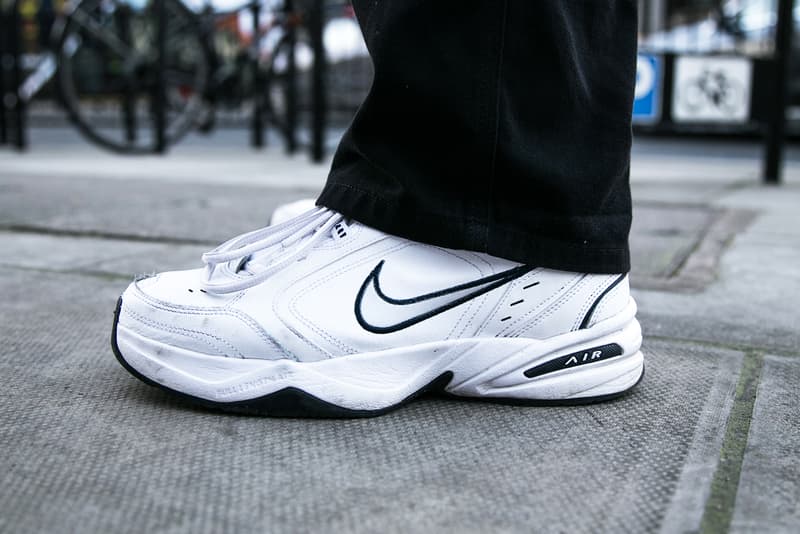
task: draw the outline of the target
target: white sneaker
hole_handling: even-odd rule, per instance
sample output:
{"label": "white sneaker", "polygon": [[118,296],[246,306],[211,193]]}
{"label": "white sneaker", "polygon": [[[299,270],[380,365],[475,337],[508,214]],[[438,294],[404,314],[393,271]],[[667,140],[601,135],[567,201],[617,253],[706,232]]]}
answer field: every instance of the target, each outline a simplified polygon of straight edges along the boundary
{"label": "white sneaker", "polygon": [[435,389],[457,396],[531,403],[570,403],[596,401],[615,397],[635,386],[643,375],[641,332],[626,275],[590,275],[537,268],[474,252],[445,249],[395,237],[343,218],[339,213],[323,208],[316,208],[289,221],[234,238],[204,256],[206,269],[164,273],[133,282],[120,298],[111,341],[120,363],[138,378],[208,406],[269,415],[353,416],[378,414],[395,407],[424,390]]}

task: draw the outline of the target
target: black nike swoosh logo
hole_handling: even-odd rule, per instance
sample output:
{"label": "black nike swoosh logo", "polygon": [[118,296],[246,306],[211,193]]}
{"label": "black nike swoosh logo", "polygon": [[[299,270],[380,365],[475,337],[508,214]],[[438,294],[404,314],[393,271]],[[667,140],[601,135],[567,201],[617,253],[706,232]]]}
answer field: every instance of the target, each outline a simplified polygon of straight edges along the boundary
{"label": "black nike swoosh logo", "polygon": [[[381,290],[379,278],[385,261],[381,260],[364,281],[357,295],[355,303],[355,314],[359,323],[365,330],[379,334],[396,332],[414,325],[482,295],[530,272],[535,267],[524,265],[486,277],[433,292],[410,298],[396,299],[388,296]],[[405,307],[473,289],[477,288],[473,291],[453,298],[422,313],[415,313],[408,317],[389,325],[379,326],[370,323],[364,316],[363,304],[366,295],[373,289],[381,304],[385,304],[392,309],[393,314],[402,317],[410,312]]]}

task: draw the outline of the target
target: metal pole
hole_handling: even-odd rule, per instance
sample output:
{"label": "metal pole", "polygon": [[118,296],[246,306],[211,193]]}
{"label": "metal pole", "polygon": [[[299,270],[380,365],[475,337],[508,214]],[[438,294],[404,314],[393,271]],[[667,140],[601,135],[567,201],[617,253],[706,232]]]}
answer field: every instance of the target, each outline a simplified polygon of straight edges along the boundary
{"label": "metal pole", "polygon": [[6,95],[8,88],[6,69],[6,62],[8,46],[8,39],[10,24],[9,16],[4,6],[0,5],[0,144],[5,144],[8,142],[7,117],[7,112],[5,102]]}
{"label": "metal pole", "polygon": [[297,149],[297,121],[298,95],[297,72],[296,56],[297,34],[297,15],[293,0],[285,0],[284,7],[284,16],[287,17],[287,45],[288,51],[285,93],[286,99],[286,119],[285,132],[286,152],[291,155],[295,153]]}
{"label": "metal pole", "polygon": [[[135,102],[136,94],[136,78],[135,73],[130,73],[123,89],[122,100],[122,105],[123,125],[126,142],[131,145],[135,144],[137,135],[136,112]],[[122,4],[114,12],[114,20],[120,36],[120,40],[127,45],[131,46],[133,42],[133,37],[131,33],[131,14],[127,5]]]}
{"label": "metal pole", "polygon": [[767,184],[778,184],[781,180],[786,124],[786,111],[792,42],[793,26],[793,10],[794,0],[778,0],[777,23],[774,58],[773,62],[774,82],[772,104],[768,119],[766,138],[766,144],[763,179]]}
{"label": "metal pole", "polygon": [[264,123],[263,119],[264,111],[264,98],[266,98],[266,91],[264,87],[263,80],[259,67],[260,5],[258,1],[253,1],[250,6],[253,22],[253,36],[251,46],[250,57],[253,80],[253,114],[251,124],[251,143],[253,147],[260,148],[264,146]]}
{"label": "metal pole", "polygon": [[324,18],[324,0],[315,0],[309,29],[311,37],[313,53],[312,92],[312,132],[311,155],[312,160],[318,163],[323,160],[325,149],[326,101],[325,73],[326,69],[326,56],[323,38]]}
{"label": "metal pole", "polygon": [[25,102],[19,97],[18,90],[22,83],[21,49],[21,19],[18,5],[15,1],[11,15],[11,22],[10,41],[12,64],[10,86],[6,96],[11,102],[6,102],[6,106],[13,105],[14,110],[13,117],[14,139],[16,147],[21,150],[27,147],[27,141],[25,133]]}
{"label": "metal pole", "polygon": [[647,24],[646,33],[653,33],[664,28],[665,24],[667,11],[666,8],[666,0],[649,0],[648,2],[644,2],[648,5],[646,24]]}
{"label": "metal pole", "polygon": [[168,22],[167,17],[166,0],[155,0],[155,6],[157,33],[157,49],[156,78],[153,99],[154,124],[155,132],[155,151],[160,154],[166,153],[166,92],[165,85],[166,63],[167,59],[166,54],[167,26]]}

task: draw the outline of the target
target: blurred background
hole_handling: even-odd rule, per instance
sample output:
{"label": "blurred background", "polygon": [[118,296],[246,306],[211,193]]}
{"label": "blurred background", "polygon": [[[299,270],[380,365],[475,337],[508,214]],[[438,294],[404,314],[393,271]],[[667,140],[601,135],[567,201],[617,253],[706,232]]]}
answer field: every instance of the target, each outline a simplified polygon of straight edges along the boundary
{"label": "blurred background", "polygon": [[[0,197],[0,229],[158,237],[208,243],[265,223],[274,208],[288,201],[315,197],[324,183],[334,149],[370,87],[373,69],[350,1],[339,0],[105,0],[0,0],[2,112],[0,116],[0,176],[10,184],[24,184],[25,195]],[[673,277],[702,242],[716,218],[715,204],[731,191],[764,183],[793,185],[800,177],[800,68],[799,10],[793,0],[639,0],[639,48],[633,122],[635,136],[631,171],[636,217],[632,232],[633,270],[647,287],[661,286],[656,279]],[[194,205],[202,184],[228,188],[216,198],[236,198],[235,186],[259,187],[260,208],[227,227],[202,216],[206,205]],[[139,212],[124,204],[131,190],[140,191],[149,220],[139,221]],[[70,190],[71,209],[56,208],[62,187]],[[187,186],[169,203],[164,192],[177,182]],[[101,189],[108,200],[90,199]],[[231,209],[220,199],[219,212]],[[136,217],[125,221],[123,209]],[[175,203],[187,208],[178,214]]]}
{"label": "blurred background", "polygon": [[[110,150],[126,153],[162,152],[191,132],[210,134],[215,128],[248,128],[253,146],[262,146],[268,133],[276,133],[289,152],[312,143],[310,130],[314,121],[318,136],[326,126],[339,129],[348,121],[368,89],[371,78],[370,64],[351,5],[345,2],[263,0],[249,4],[236,0],[163,0],[93,0],[70,2],[59,0],[3,0],[3,104],[5,108],[2,136],[21,148],[28,144],[27,128],[71,125],[91,142]],[[321,157],[322,146],[317,146],[317,160]]]}
{"label": "blurred background", "polygon": [[[316,196],[324,184],[333,150],[370,86],[372,68],[350,3],[330,0],[75,0],[0,0],[0,338],[2,477],[0,485],[0,532],[480,531],[796,533],[800,524],[800,410],[800,311],[793,296],[800,295],[800,53],[800,11],[793,0],[642,0],[631,175],[634,208],[630,278],[645,336],[648,376],[634,395],[603,406],[527,409],[428,400],[379,419],[341,422],[233,419],[191,409],[130,377],[115,361],[107,343],[115,301],[136,274],[199,267],[201,254],[230,237],[268,224],[277,207]],[[580,496],[580,514],[563,496]]]}
{"label": "blurred background", "polygon": [[[307,150],[315,161],[325,160],[371,85],[371,66],[351,5],[339,0],[261,0],[250,4],[235,0],[2,0],[2,113],[0,141],[19,148],[78,135],[105,150],[126,153],[162,153],[186,139],[227,130],[241,133],[225,139],[258,147],[278,143],[288,154]],[[637,135],[684,137],[699,145],[709,139],[756,139],[800,133],[800,55],[781,66],[781,45],[790,53],[800,41],[779,37],[779,0],[640,0],[640,45],[634,124]],[[791,12],[786,26],[793,35],[800,26],[800,11],[786,2]],[[784,101],[786,124],[776,125],[780,103]]]}

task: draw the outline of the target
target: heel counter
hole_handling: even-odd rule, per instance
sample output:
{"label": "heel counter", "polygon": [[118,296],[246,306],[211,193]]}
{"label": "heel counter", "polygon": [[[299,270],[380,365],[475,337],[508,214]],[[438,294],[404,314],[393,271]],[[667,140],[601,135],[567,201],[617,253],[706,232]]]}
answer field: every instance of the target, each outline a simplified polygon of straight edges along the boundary
{"label": "heel counter", "polygon": [[611,282],[601,294],[596,298],[587,311],[583,318],[579,328],[582,329],[588,328],[602,321],[611,317],[625,309],[630,299],[630,292],[629,279],[627,274],[622,274]]}

